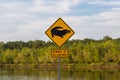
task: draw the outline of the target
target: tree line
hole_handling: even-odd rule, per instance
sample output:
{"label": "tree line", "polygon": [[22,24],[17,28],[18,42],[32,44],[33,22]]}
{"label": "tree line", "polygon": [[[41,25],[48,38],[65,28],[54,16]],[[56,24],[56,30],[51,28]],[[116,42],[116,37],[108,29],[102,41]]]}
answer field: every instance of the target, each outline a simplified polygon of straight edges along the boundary
{"label": "tree line", "polygon": [[[101,63],[111,63],[120,64],[120,38],[116,39],[112,39],[111,37],[107,36],[106,35],[103,39],[99,40],[89,39],[87,38],[83,40],[78,39],[76,40],[70,40],[65,43],[61,48],[67,48],[69,51],[69,56],[67,58],[63,58],[61,61],[61,63],[66,64],[84,64]],[[5,42],[0,42],[0,63],[1,65],[8,64],[36,64],[34,65],[45,64],[43,63],[48,64],[55,63],[58,61],[54,58],[51,58],[51,49],[55,48],[59,48],[54,43],[50,41],[46,42],[41,40],[36,40],[34,41],[26,41],[28,42],[20,41],[12,41],[4,43]]]}

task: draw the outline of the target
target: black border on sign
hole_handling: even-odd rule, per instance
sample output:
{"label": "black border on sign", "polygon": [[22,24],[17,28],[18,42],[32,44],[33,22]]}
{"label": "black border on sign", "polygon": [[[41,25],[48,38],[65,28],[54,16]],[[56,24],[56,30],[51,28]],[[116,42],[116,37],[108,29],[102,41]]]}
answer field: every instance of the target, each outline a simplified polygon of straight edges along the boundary
{"label": "black border on sign", "polygon": [[[68,24],[66,24],[66,23],[62,18],[57,18],[59,19],[55,21],[47,30],[46,32],[45,30],[45,33],[56,45],[60,47],[72,37],[75,33],[70,27]],[[64,43],[60,46],[51,38],[49,36],[47,33],[48,30],[59,20],[61,19],[67,26],[69,27],[67,28],[70,28],[73,33]]]}

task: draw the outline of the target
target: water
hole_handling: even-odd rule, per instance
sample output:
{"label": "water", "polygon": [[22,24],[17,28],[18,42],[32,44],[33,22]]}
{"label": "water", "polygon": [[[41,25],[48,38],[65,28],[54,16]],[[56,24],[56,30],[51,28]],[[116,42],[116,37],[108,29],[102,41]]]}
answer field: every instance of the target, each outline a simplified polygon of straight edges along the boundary
{"label": "water", "polygon": [[[61,80],[120,80],[120,70],[118,69],[73,69],[75,70],[62,69],[61,72]],[[0,80],[58,80],[58,74],[57,69],[4,69],[0,68]]]}

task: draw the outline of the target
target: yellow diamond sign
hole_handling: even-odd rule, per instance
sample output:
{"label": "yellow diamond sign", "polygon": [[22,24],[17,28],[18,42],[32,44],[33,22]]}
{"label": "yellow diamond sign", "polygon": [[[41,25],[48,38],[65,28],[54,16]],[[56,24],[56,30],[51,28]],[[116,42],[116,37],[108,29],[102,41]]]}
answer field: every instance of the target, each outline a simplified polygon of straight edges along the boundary
{"label": "yellow diamond sign", "polygon": [[74,31],[63,21],[60,17],[49,29],[45,32],[48,37],[60,47],[74,34]]}

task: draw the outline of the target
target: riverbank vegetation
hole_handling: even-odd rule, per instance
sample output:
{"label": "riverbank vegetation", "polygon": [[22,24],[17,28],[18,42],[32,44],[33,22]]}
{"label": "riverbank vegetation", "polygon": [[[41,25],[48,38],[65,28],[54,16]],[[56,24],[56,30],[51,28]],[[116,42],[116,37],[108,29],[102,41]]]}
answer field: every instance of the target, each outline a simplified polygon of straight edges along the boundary
{"label": "riverbank vegetation", "polygon": [[[105,65],[115,66],[120,65],[120,38],[116,39],[112,39],[111,37],[107,36],[106,35],[103,39],[99,40],[89,39],[87,38],[83,40],[71,40],[66,42],[61,48],[67,48],[69,51],[69,56],[66,58],[62,58],[61,60],[61,64],[69,66],[74,66],[72,65],[80,66],[84,66],[89,65],[93,66],[94,65],[98,66]],[[57,63],[57,59],[53,58],[51,58],[51,49],[55,48],[59,48],[54,43],[50,41],[46,42],[41,40],[36,40],[34,41],[26,41],[28,42],[20,41],[11,41],[4,43],[5,42],[0,42],[0,66],[9,65],[13,64],[14,65],[32,65],[37,66],[44,65],[48,66],[50,65],[54,65]]]}

